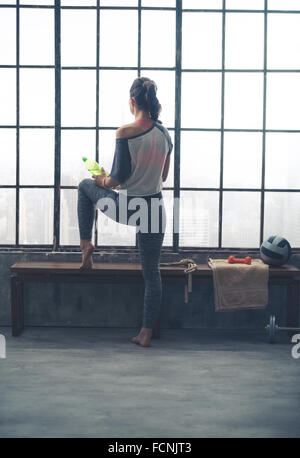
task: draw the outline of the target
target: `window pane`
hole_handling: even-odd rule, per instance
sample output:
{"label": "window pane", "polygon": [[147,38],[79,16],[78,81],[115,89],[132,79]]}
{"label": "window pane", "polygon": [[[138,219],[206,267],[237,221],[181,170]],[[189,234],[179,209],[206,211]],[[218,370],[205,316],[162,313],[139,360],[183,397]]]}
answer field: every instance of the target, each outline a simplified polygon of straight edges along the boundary
{"label": "window pane", "polygon": [[5,43],[5,46],[0,46],[0,59],[1,65],[15,65],[16,61],[16,13],[15,9],[11,8],[1,8],[0,15],[0,43]]}
{"label": "window pane", "polygon": [[115,70],[102,70],[100,73],[100,106],[99,110],[100,124],[102,126],[118,127],[122,125],[133,121],[129,106],[129,91],[134,79],[138,76],[136,71]]}
{"label": "window pane", "polygon": [[154,6],[174,8],[176,7],[176,0],[142,0],[142,6]]}
{"label": "window pane", "polygon": [[300,74],[279,74],[274,73],[268,74],[267,81],[267,129],[292,129],[299,130],[299,117],[300,95]]}
{"label": "window pane", "polygon": [[110,173],[113,161],[115,149],[116,141],[116,130],[100,130],[99,137],[99,161],[100,165],[104,167],[107,172]]}
{"label": "window pane", "polygon": [[180,212],[179,237],[181,246],[208,247],[214,247],[218,245],[218,225],[219,203],[219,193],[214,191],[182,191],[180,195]]}
{"label": "window pane", "polygon": [[226,9],[247,9],[251,10],[256,9],[264,9],[264,0],[226,0]]}
{"label": "window pane", "polygon": [[224,137],[224,178],[223,183],[224,187],[255,188],[260,188],[261,184],[262,147],[262,137],[260,133],[232,132],[225,132]]}
{"label": "window pane", "polygon": [[[268,62],[268,68],[283,69],[300,69],[300,37],[299,33],[300,25],[300,16],[297,14],[268,14],[268,50],[267,54]],[[299,9],[300,7],[300,1],[299,3]]]}
{"label": "window pane", "polygon": [[54,5],[54,0],[20,0],[20,4],[39,5]]}
{"label": "window pane", "polygon": [[176,0],[142,0],[142,6],[145,7],[176,7]]}
{"label": "window pane", "polygon": [[20,184],[25,185],[54,185],[54,131],[51,129],[20,129]]}
{"label": "window pane", "polygon": [[182,0],[182,8],[186,8],[213,9],[222,9],[222,0],[196,0],[198,1],[192,0]]}
{"label": "window pane", "polygon": [[[61,6],[96,6],[97,2],[97,0],[61,0]],[[101,3],[102,5],[102,0]]]}
{"label": "window pane", "polygon": [[219,128],[221,119],[221,75],[214,73],[182,73],[182,99],[181,104],[182,112],[182,127],[199,128]]}
{"label": "window pane", "polygon": [[77,209],[78,191],[71,189],[61,189],[60,214],[60,241],[61,245],[79,245],[80,241],[78,225]]}
{"label": "window pane", "polygon": [[300,10],[300,7],[299,0],[268,0],[268,9],[271,10]]}
{"label": "window pane", "polygon": [[[222,64],[221,55],[222,57],[222,14],[218,13],[183,13],[182,40],[182,64],[183,68],[221,68]],[[195,52],[194,44],[197,44],[197,52]]]}
{"label": "window pane", "polygon": [[266,188],[281,188],[300,189],[300,176],[299,172],[300,168],[300,133],[266,133]]}
{"label": "window pane", "polygon": [[64,186],[77,186],[82,179],[87,178],[91,178],[91,174],[86,169],[81,157],[85,156],[91,159],[95,159],[95,131],[91,130],[71,130],[62,130],[61,137],[61,184]]}
{"label": "window pane", "polygon": [[300,248],[300,193],[283,193],[278,192],[272,193],[267,192],[265,195],[265,207],[264,230],[264,240],[271,235],[279,235],[287,239],[293,248]]}
{"label": "window pane", "polygon": [[195,132],[183,131],[181,134],[181,158],[180,171],[181,175],[180,182],[182,187],[219,187],[220,175],[219,171],[220,167],[220,134],[216,132]]}
{"label": "window pane", "polygon": [[24,65],[54,65],[54,9],[30,8],[31,9],[21,8],[20,11],[20,63]]}
{"label": "window pane", "polygon": [[[0,4],[16,4],[16,0],[0,0]],[[22,4],[22,0],[21,0],[21,2]]]}
{"label": "window pane", "polygon": [[54,70],[44,69],[20,69],[20,123],[24,125],[54,125]]}
{"label": "window pane", "polygon": [[162,192],[166,213],[166,226],[164,238],[163,242],[163,246],[172,246],[173,242],[173,201],[174,203],[173,195],[173,191],[164,191]]}
{"label": "window pane", "polygon": [[110,245],[123,246],[135,246],[136,232],[135,227],[122,224],[118,223],[114,221],[99,210],[98,213],[98,246],[106,246]]}
{"label": "window pane", "polygon": [[93,70],[64,70],[62,73],[62,126],[95,126],[96,120],[96,72]]}
{"label": "window pane", "polygon": [[157,85],[157,96],[162,106],[162,110],[159,118],[163,123],[167,127],[174,127],[175,117],[175,72],[171,71],[145,71],[141,73],[141,76],[147,77],[154,80]]}
{"label": "window pane", "polygon": [[244,73],[232,74],[227,73],[225,76],[225,128],[258,129],[262,128],[262,123],[263,89],[263,74]]}
{"label": "window pane", "polygon": [[[171,153],[170,162],[169,171],[167,179],[163,184],[163,187],[173,187],[174,185],[174,157],[175,145]],[[174,145],[174,131],[169,131],[173,145]]]}
{"label": "window pane", "polygon": [[138,6],[138,0],[101,0],[101,6]]}
{"label": "window pane", "polygon": [[226,18],[225,60],[225,64],[227,68],[242,69],[246,68],[250,69],[254,68],[259,69],[263,68],[264,48],[264,15],[261,14],[227,13]]}
{"label": "window pane", "polygon": [[54,206],[53,197],[53,189],[20,189],[20,244],[53,244],[53,210]]}
{"label": "window pane", "polygon": [[[155,66],[160,67],[175,67],[175,12],[171,11],[142,11],[141,43],[141,56],[142,66],[153,67]],[[155,31],[159,30],[159,33],[155,32],[153,26],[155,23]]]}
{"label": "window pane", "polygon": [[16,203],[16,198],[14,189],[0,189],[0,244],[15,244],[15,225]]}
{"label": "window pane", "polygon": [[16,73],[15,69],[0,69],[0,125],[15,125],[16,121]]}
{"label": "window pane", "polygon": [[0,128],[0,156],[2,160],[2,165],[0,168],[0,185],[14,185],[16,182],[16,129],[4,129]]}
{"label": "window pane", "polygon": [[[123,10],[119,11],[107,10],[102,10],[100,14],[100,66],[137,66],[138,48],[138,16],[137,11],[129,11]],[[116,40],[116,37],[122,37],[122,40]]]}
{"label": "window pane", "polygon": [[261,196],[259,192],[233,192],[225,191],[223,194],[223,217],[222,240],[222,247],[256,248],[259,247],[260,227],[260,210]]}
{"label": "window pane", "polygon": [[63,66],[96,66],[96,10],[81,10],[62,10],[61,15],[61,57]]}

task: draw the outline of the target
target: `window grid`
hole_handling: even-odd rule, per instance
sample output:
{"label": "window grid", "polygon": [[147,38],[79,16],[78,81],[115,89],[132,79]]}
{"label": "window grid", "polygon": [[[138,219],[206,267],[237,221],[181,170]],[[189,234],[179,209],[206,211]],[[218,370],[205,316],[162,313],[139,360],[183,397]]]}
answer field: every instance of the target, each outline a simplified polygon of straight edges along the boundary
{"label": "window grid", "polygon": [[[300,192],[300,189],[277,189],[265,188],[265,155],[266,133],[270,132],[293,133],[300,133],[300,130],[286,129],[266,129],[266,101],[267,73],[300,73],[300,69],[267,69],[267,19],[269,14],[300,14],[300,10],[268,10],[268,0],[264,0],[264,9],[256,10],[226,9],[226,0],[223,0],[223,9],[182,9],[182,0],[176,0],[176,8],[164,7],[141,7],[142,0],[138,0],[138,5],[134,7],[106,6],[101,6],[98,0],[96,6],[60,6],[60,0],[55,0],[55,5],[30,5],[30,0],[26,6],[16,0],[16,5],[6,4],[1,4],[0,8],[16,8],[16,65],[0,65],[0,68],[16,68],[16,125],[0,125],[0,128],[16,128],[16,185],[0,185],[0,189],[5,188],[16,189],[16,245],[0,245],[2,249],[21,248],[25,250],[40,249],[47,249],[48,245],[19,245],[19,191],[23,188],[54,189],[54,234],[53,249],[60,251],[60,189],[76,189],[76,186],[66,186],[60,185],[60,166],[61,130],[92,130],[96,131],[95,160],[99,159],[99,131],[116,129],[116,126],[99,126],[99,98],[100,70],[136,70],[139,77],[142,71],[155,70],[175,71],[175,127],[168,130],[174,130],[174,187],[166,187],[165,190],[173,190],[174,197],[180,197],[180,191],[219,191],[219,224],[218,247],[191,247],[179,248],[179,234],[174,232],[172,251],[205,250],[217,248],[222,250],[222,230],[223,192],[231,191],[240,192],[261,192],[260,227],[260,244],[263,240],[264,216],[264,200],[266,192]],[[198,69],[188,68],[182,69],[182,14],[195,12],[222,13],[222,69]],[[216,72],[222,74],[221,109],[221,128],[197,128],[181,127],[181,77],[184,72]],[[180,187],[180,140],[182,131],[207,131],[220,132],[220,187]],[[223,171],[224,132],[262,132],[262,165],[261,188],[223,188]],[[262,69],[225,69],[226,13],[259,13],[264,15],[264,60]],[[138,10],[138,52],[137,67],[100,66],[100,12],[102,10]],[[237,129],[224,127],[225,84],[225,73],[263,73],[263,116],[261,129]],[[61,66],[60,31],[60,14],[63,9],[75,10],[88,9],[96,10],[97,20],[96,45],[97,51],[96,66]],[[19,72],[21,68],[46,68],[55,70],[55,125],[20,125],[20,107]],[[176,60],[175,67],[141,67],[141,16],[142,10],[162,10],[176,11]],[[31,8],[54,9],[55,13],[55,65],[20,65],[20,8]],[[96,125],[85,127],[61,126],[61,70],[90,70],[96,70]],[[20,185],[20,143],[19,138],[20,128],[28,128],[39,129],[43,128],[55,129],[54,185]],[[119,248],[124,251],[133,249],[125,247],[106,246],[106,249],[113,248]],[[94,238],[97,242],[97,224],[95,224]],[[74,250],[74,247],[70,245],[63,250]],[[246,249],[234,247],[235,251]],[[178,226],[178,222],[173,221],[173,226]],[[162,248],[168,252],[169,247]]]}

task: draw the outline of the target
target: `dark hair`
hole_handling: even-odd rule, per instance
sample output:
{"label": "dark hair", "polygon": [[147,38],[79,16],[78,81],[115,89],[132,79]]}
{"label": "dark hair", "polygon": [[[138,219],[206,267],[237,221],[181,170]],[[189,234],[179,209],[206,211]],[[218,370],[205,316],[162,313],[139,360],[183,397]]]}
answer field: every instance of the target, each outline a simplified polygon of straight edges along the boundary
{"label": "dark hair", "polygon": [[130,89],[130,97],[133,97],[139,109],[143,110],[149,113],[150,118],[161,123],[158,119],[160,113],[162,108],[160,104],[156,94],[157,90],[157,86],[155,82],[149,78],[143,77],[139,77],[134,80],[132,85]]}

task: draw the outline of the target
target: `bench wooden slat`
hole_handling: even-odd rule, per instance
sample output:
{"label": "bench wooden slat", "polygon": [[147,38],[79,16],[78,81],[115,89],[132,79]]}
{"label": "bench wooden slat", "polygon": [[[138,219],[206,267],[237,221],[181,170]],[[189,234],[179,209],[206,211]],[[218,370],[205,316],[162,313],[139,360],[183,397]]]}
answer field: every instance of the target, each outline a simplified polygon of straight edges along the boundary
{"label": "bench wooden slat", "polygon": [[[130,275],[141,274],[141,265],[138,263],[94,263],[93,269],[86,271],[79,270],[80,262],[58,262],[46,261],[42,262],[22,261],[17,261],[11,268],[11,273],[25,274],[30,273],[49,274],[96,275],[103,274]],[[271,277],[283,276],[288,277],[300,276],[300,270],[295,266],[287,264],[283,266],[270,266],[269,271],[270,278]],[[183,267],[179,265],[174,265],[172,266],[161,266],[160,268],[162,275],[183,275]],[[212,270],[207,264],[198,264],[197,270],[193,272],[193,276],[208,276],[212,275]]]}
{"label": "bench wooden slat", "polygon": [[[90,275],[90,276],[102,274],[121,275],[140,275],[142,272],[141,265],[137,263],[94,263],[92,270],[81,270],[79,269],[81,262],[16,262],[11,268],[11,272],[21,274],[61,274],[84,275]],[[161,267],[162,271],[171,273],[176,275],[176,273],[180,275],[182,274],[182,267],[178,266],[170,266],[166,267]]]}

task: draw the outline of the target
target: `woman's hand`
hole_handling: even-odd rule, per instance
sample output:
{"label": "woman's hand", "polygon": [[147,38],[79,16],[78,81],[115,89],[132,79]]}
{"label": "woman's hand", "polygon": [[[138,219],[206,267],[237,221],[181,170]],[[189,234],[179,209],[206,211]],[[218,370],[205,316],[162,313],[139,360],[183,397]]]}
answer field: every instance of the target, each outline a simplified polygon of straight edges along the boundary
{"label": "woman's hand", "polygon": [[105,187],[105,180],[106,174],[104,169],[102,167],[102,174],[100,175],[93,175],[92,177],[97,185],[101,187]]}
{"label": "woman's hand", "polygon": [[102,174],[100,175],[93,175],[92,177],[95,181],[95,182],[98,186],[107,188],[108,189],[113,189],[119,185],[119,182],[118,182],[110,176],[106,176],[106,173],[104,169],[102,169]]}

